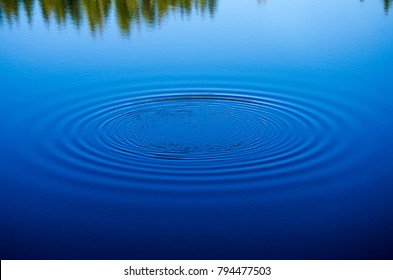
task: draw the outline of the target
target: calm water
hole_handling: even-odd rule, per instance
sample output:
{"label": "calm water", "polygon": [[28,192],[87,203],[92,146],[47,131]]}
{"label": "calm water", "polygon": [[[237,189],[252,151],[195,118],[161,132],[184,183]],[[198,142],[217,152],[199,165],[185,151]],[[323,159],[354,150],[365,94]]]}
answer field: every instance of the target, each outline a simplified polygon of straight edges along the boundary
{"label": "calm water", "polygon": [[339,259],[393,259],[393,109],[393,5],[391,1],[369,0],[294,1],[284,0],[152,0],[0,0],[0,189],[0,259]]}

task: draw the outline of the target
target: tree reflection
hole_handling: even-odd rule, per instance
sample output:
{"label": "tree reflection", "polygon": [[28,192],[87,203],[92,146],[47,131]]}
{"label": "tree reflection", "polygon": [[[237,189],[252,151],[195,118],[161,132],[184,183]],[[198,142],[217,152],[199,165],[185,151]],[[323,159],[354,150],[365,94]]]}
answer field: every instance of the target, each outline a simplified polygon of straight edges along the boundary
{"label": "tree reflection", "polygon": [[18,21],[19,17],[19,12],[20,2],[22,2],[23,1],[19,1],[13,0],[15,1],[9,0],[0,0],[0,20],[1,22],[6,19],[9,22]]}
{"label": "tree reflection", "polygon": [[391,5],[393,1],[391,0],[384,0],[384,8],[386,13],[388,13]]}
{"label": "tree reflection", "polygon": [[[93,34],[103,31],[106,20],[112,11],[116,15],[118,27],[124,35],[129,35],[133,27],[143,24],[153,27],[159,25],[171,14],[179,14],[183,17],[188,17],[193,13],[197,13],[203,16],[209,15],[213,17],[215,13],[218,0],[0,0],[0,23],[7,22],[11,25],[14,23],[18,23],[22,13],[26,16],[28,22],[31,23],[33,18],[33,12],[40,12],[45,20],[48,24],[55,22],[60,26],[64,26],[70,22],[79,29],[85,21]],[[392,5],[393,0],[383,0],[385,12],[388,13]],[[267,0],[258,0],[259,3],[263,3]]]}
{"label": "tree reflection", "polygon": [[207,15],[214,16],[218,0],[0,0],[0,22],[7,21],[10,25],[19,21],[21,10],[23,10],[29,23],[31,23],[34,12],[41,12],[44,19],[49,25],[55,22],[60,26],[64,26],[70,22],[79,29],[83,22],[87,22],[92,33],[103,30],[105,23],[112,10],[116,16],[118,26],[122,33],[128,35],[133,27],[142,24],[142,23],[152,27],[159,25],[170,14],[176,13],[182,16],[189,16],[193,13],[197,13],[203,16]]}

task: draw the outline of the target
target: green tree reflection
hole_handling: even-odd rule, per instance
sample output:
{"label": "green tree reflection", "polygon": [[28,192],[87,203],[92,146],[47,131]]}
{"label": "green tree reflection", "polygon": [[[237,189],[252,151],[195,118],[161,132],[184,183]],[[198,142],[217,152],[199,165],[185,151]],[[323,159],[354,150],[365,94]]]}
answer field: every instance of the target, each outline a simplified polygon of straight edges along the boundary
{"label": "green tree reflection", "polygon": [[[171,14],[179,14],[183,17],[188,17],[193,13],[197,13],[203,16],[209,15],[213,17],[216,10],[218,0],[0,0],[0,24],[7,22],[11,25],[18,22],[23,13],[30,24],[33,19],[33,13],[41,13],[45,21],[49,24],[56,22],[59,26],[64,26],[70,22],[79,29],[85,21],[93,34],[103,31],[106,21],[112,11],[116,17],[118,26],[122,34],[129,35],[133,27],[137,27],[143,24],[152,27],[158,26]],[[393,0],[383,0],[384,9],[387,14],[392,6]],[[263,3],[267,0],[258,0],[259,3]]]}
{"label": "green tree reflection", "polygon": [[5,19],[9,22],[11,23],[17,21],[18,21],[20,12],[19,13],[20,3],[22,1],[10,0],[0,0],[0,20],[1,22],[5,20]]}
{"label": "green tree reflection", "polygon": [[384,0],[384,8],[386,13],[388,13],[390,8],[393,1],[391,0]]}
{"label": "green tree reflection", "polygon": [[218,0],[0,0],[0,23],[6,21],[11,25],[19,21],[21,10],[23,10],[29,23],[32,23],[33,12],[41,12],[43,18],[49,25],[55,22],[60,26],[64,26],[70,22],[79,29],[85,21],[93,34],[103,30],[106,21],[112,10],[116,16],[118,26],[123,34],[128,35],[133,27],[143,24],[153,27],[159,25],[169,14],[177,13],[183,16],[189,16],[193,13],[197,13],[203,16],[207,15],[214,16]]}

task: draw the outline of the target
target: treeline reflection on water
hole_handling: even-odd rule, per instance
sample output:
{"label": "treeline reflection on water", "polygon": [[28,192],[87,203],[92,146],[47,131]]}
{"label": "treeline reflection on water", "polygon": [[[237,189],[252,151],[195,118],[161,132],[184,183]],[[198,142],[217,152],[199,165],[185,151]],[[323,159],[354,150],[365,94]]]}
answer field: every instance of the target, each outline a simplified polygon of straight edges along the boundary
{"label": "treeline reflection on water", "polygon": [[384,7],[387,14],[393,1],[391,0],[384,0]]}
{"label": "treeline reflection on water", "polygon": [[[56,23],[60,26],[65,26],[69,21],[79,29],[82,25],[84,20],[86,20],[92,33],[94,34],[103,30],[105,22],[113,8],[117,20],[117,24],[119,28],[124,35],[129,35],[133,26],[138,26],[145,24],[153,27],[159,25],[169,14],[177,13],[183,16],[189,16],[193,13],[198,13],[203,16],[209,15],[213,17],[216,10],[218,0],[0,0],[0,26],[6,22],[10,25],[18,23],[23,13],[29,23],[32,23],[34,13],[40,12],[47,23]],[[388,13],[393,0],[383,0],[385,12]],[[267,0],[258,0],[260,4]]]}
{"label": "treeline reflection on water", "polygon": [[214,16],[218,0],[36,0],[0,0],[0,25],[6,22],[11,25],[18,22],[24,13],[29,23],[32,23],[34,13],[40,12],[47,23],[57,23],[60,27],[70,22],[79,29],[82,25],[84,20],[86,20],[92,33],[103,30],[105,22],[113,8],[117,21],[117,25],[123,34],[128,35],[132,27],[144,24],[154,27],[162,22],[170,13],[176,13],[182,16],[189,16],[193,13],[198,13],[203,16]]}

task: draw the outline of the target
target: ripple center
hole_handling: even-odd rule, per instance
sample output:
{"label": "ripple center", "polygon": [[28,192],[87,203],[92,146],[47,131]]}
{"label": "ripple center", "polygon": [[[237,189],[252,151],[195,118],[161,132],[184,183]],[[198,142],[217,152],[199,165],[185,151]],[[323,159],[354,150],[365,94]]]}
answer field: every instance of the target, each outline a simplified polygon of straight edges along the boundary
{"label": "ripple center", "polygon": [[247,106],[246,100],[225,98],[218,96],[192,96],[179,96],[163,98],[154,98],[125,106],[120,114],[109,119],[101,129],[102,137],[112,136],[112,140],[122,147],[123,151],[142,154],[146,156],[173,159],[195,159],[218,157],[246,147],[251,147],[264,136],[265,117],[251,107]]}

